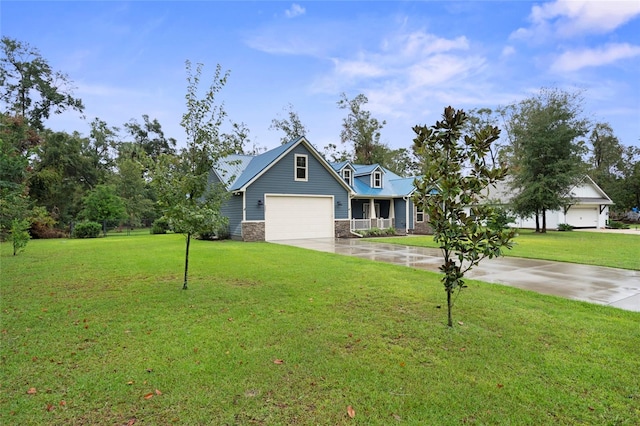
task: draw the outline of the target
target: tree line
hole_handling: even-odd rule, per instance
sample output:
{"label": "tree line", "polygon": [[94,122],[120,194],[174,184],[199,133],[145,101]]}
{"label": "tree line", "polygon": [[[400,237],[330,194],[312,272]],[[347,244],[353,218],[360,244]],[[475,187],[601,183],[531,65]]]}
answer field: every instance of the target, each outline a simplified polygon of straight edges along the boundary
{"label": "tree line", "polygon": [[[45,126],[50,115],[68,112],[84,114],[84,103],[73,94],[73,83],[65,73],[53,69],[39,51],[28,44],[5,36],[1,38],[0,79],[0,232],[5,236],[12,228],[27,229],[33,237],[56,237],[68,231],[70,223],[85,220],[126,224],[133,226],[147,225],[165,215],[161,193],[163,180],[158,181],[158,172],[169,173],[171,160],[187,153],[192,147],[179,148],[175,138],[166,136],[159,121],[144,114],[118,127],[94,117],[88,134],[53,131]],[[516,197],[513,206],[520,215],[544,217],[543,212],[571,202],[566,195],[567,187],[587,173],[615,200],[614,210],[623,211],[640,204],[640,153],[637,147],[622,145],[608,123],[591,123],[583,117],[581,94],[554,89],[544,89],[530,98],[496,110],[484,109],[468,111],[464,129],[471,134],[486,125],[501,127],[506,138],[493,145],[484,161],[507,166]],[[376,119],[367,108],[368,99],[362,93],[350,99],[343,92],[336,106],[345,112],[338,143],[325,146],[322,152],[329,161],[349,160],[361,164],[378,163],[402,176],[422,175],[429,162],[414,147],[394,149],[380,139],[386,122]],[[182,122],[188,139],[204,137],[215,139],[216,154],[208,153],[212,158],[230,153],[258,154],[266,149],[251,142],[248,126],[229,119],[215,97],[224,85],[229,74],[218,70],[214,78],[215,88],[208,96],[217,118],[206,124],[207,135],[190,134],[188,126],[194,122]],[[283,143],[309,132],[290,103],[284,110],[284,115],[273,119],[270,129],[281,132]],[[190,75],[189,89],[195,91],[200,79],[200,68]],[[197,119],[192,110],[197,104],[195,95],[187,108],[192,119]]]}

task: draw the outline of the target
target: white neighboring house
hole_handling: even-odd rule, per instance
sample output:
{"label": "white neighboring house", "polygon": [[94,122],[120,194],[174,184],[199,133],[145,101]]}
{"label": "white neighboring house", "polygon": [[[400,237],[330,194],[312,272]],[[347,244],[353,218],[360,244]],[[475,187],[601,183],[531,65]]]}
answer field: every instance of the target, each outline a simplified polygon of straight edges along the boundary
{"label": "white neighboring house", "polygon": [[[569,191],[572,203],[561,210],[546,211],[546,229],[554,229],[560,224],[565,223],[577,228],[605,228],[609,215],[609,206],[615,204],[609,197],[589,176],[585,176],[582,180]],[[501,182],[496,186],[490,188],[488,197],[490,201],[505,205],[509,205],[514,195],[507,182]],[[528,218],[518,218],[510,226],[521,228],[535,228],[535,216]]]}

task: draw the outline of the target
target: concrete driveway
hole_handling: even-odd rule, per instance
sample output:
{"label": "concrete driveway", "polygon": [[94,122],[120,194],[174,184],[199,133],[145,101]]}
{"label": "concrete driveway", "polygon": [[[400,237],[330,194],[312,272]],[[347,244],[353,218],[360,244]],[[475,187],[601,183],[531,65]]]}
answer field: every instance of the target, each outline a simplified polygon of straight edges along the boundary
{"label": "concrete driveway", "polygon": [[[640,271],[636,271],[603,267],[531,259],[502,257],[497,259],[485,259],[469,273],[467,277],[487,282],[498,283],[546,294],[611,306],[640,313]],[[437,272],[442,260],[439,249],[422,248],[375,242],[358,239],[337,239],[327,238],[277,241],[277,243],[303,248],[351,256]]]}

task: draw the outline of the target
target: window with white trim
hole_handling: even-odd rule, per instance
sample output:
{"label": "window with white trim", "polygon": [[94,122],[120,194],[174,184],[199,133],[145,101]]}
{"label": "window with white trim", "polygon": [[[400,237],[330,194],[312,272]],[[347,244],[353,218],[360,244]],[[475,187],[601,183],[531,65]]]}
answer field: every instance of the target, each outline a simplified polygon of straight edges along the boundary
{"label": "window with white trim", "polygon": [[424,212],[422,211],[418,211],[416,206],[415,208],[414,206],[415,212],[416,222],[419,223],[424,222]]}
{"label": "window with white trim", "polygon": [[351,169],[345,168],[342,172],[343,177],[346,183],[350,186],[352,186],[353,185]]}
{"label": "window with white trim", "polygon": [[295,160],[294,169],[294,177],[295,181],[308,181],[308,162],[307,155],[299,154],[295,154],[294,162]]}
{"label": "window with white trim", "polygon": [[372,187],[375,188],[382,188],[382,172],[378,171],[376,171],[373,173],[372,182]]}

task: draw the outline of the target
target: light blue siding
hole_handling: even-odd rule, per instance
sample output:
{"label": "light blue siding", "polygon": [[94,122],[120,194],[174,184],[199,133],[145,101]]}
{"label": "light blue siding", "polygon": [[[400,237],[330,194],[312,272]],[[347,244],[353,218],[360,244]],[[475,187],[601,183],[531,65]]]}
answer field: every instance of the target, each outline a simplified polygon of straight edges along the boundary
{"label": "light blue siding", "polygon": [[[227,217],[229,221],[228,228],[231,237],[236,238],[241,238],[242,206],[242,194],[238,195],[228,194],[227,199],[222,205],[221,210],[222,215]],[[209,175],[209,184],[212,185],[218,184],[221,182],[213,171]]]}
{"label": "light blue siding", "polygon": [[[334,195],[334,219],[347,219],[349,199],[347,189],[340,184],[338,176],[324,167],[307,149],[304,145],[298,145],[293,150],[283,157],[266,172],[250,185],[246,190],[246,220],[264,220],[264,205],[259,205],[258,200],[264,201],[264,194]],[[307,154],[308,176],[308,181],[294,181],[294,164],[295,154]]]}
{"label": "light blue siding", "polygon": [[242,204],[243,194],[239,193],[238,195],[230,195],[226,202],[224,204],[221,209],[222,214],[229,219],[229,224],[228,224],[230,236],[235,239],[242,239],[242,233],[241,225],[242,219]]}

